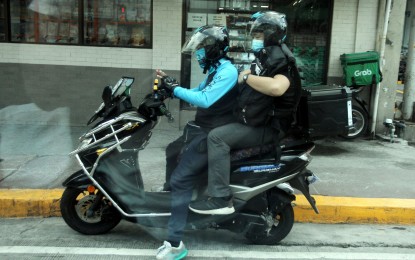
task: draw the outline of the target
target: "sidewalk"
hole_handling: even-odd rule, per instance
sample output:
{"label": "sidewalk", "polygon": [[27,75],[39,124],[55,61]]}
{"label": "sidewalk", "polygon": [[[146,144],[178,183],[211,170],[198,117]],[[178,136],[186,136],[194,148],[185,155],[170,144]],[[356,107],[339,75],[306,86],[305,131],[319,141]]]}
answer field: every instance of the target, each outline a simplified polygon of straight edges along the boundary
{"label": "sidewalk", "polygon": [[[297,196],[295,212],[297,222],[329,223],[354,223],[415,224],[415,190],[412,186],[415,182],[415,147],[409,145],[405,142],[399,143],[390,143],[383,140],[371,140],[359,139],[350,141],[339,138],[328,138],[316,141],[316,148],[311,154],[315,157],[308,167],[321,179],[309,189],[316,199],[320,214],[316,215],[306,201],[303,196]],[[70,174],[79,169],[74,159],[66,155],[77,145],[73,142],[85,129],[77,128],[70,128],[68,138],[63,140],[64,135],[59,136],[61,141],[46,144],[45,148],[31,152],[30,145],[18,142],[18,138],[6,141],[3,134],[0,155],[0,217],[59,216],[59,200],[63,190],[61,184]],[[140,165],[143,175],[146,190],[163,183],[165,162],[164,151],[166,145],[182,133],[177,130],[169,131],[161,129],[156,129],[148,147],[140,153]]]}

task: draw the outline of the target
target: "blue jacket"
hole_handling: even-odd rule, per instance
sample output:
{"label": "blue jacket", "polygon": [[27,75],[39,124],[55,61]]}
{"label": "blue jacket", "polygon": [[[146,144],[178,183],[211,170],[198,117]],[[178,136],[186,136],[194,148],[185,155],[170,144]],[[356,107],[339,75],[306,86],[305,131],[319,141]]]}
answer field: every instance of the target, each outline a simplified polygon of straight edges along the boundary
{"label": "blue jacket", "polygon": [[[198,87],[191,89],[180,87],[176,87],[174,90],[174,96],[183,100],[189,103],[198,107],[204,108],[208,108],[226,94],[230,90],[233,88],[237,81],[238,77],[238,73],[236,68],[230,61],[225,59],[221,59],[218,67],[212,81],[206,86],[207,76],[204,81],[200,83]],[[209,74],[213,73],[216,70],[211,70]]]}

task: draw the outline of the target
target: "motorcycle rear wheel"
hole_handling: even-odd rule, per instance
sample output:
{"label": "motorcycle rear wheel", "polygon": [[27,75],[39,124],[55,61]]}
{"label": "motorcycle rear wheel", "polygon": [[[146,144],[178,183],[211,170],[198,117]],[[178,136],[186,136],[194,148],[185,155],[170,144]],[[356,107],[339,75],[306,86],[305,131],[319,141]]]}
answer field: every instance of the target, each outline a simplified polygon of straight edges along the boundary
{"label": "motorcycle rear wheel", "polygon": [[251,233],[253,232],[248,232],[245,236],[248,240],[255,244],[266,245],[274,245],[278,243],[286,237],[290,232],[293,226],[294,222],[294,213],[292,205],[288,203],[281,212],[277,213],[272,211],[268,217],[267,222],[269,222],[268,228],[259,232]]}
{"label": "motorcycle rear wheel", "polygon": [[348,139],[354,139],[361,136],[365,135],[369,126],[368,117],[367,113],[359,106],[353,106],[352,109],[352,118],[353,122],[354,130],[349,132],[347,135],[342,135],[343,138]]}
{"label": "motorcycle rear wheel", "polygon": [[72,229],[83,234],[90,235],[95,235],[107,233],[117,225],[121,220],[121,215],[104,197],[101,202],[101,203],[97,208],[92,216],[87,216],[87,211],[96,197],[96,193],[90,193],[87,191],[79,188],[67,187],[64,191],[61,199],[60,208],[63,219]]}

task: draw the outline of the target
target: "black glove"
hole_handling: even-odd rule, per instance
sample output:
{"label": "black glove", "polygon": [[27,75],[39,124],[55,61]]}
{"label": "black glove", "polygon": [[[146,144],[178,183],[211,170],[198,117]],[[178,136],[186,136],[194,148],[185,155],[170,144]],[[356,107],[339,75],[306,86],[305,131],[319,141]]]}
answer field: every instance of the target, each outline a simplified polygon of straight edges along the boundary
{"label": "black glove", "polygon": [[180,85],[179,84],[178,82],[175,78],[168,76],[163,76],[161,80],[162,82],[161,87],[166,90],[167,93],[172,97],[173,97],[174,89],[175,88]]}

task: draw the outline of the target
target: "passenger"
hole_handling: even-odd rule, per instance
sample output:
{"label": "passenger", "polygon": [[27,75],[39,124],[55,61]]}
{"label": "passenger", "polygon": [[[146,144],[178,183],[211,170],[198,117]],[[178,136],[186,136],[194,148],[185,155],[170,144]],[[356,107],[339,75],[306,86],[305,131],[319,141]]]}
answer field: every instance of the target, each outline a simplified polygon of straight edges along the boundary
{"label": "passenger", "polygon": [[[284,42],[287,31],[286,15],[271,11],[257,13],[252,16],[253,22],[249,32],[252,37],[252,48],[256,58],[250,69],[241,72],[238,77],[239,89],[237,112],[238,122],[216,128],[209,133],[207,141],[208,149],[208,199],[190,203],[190,210],[202,214],[230,214],[234,212],[231,187],[229,187],[230,177],[230,150],[251,147],[273,142],[275,137],[283,135],[290,127],[293,120],[294,111],[298,102],[299,92],[293,83],[293,73],[299,73],[295,68],[291,69],[285,54],[288,49]],[[265,108],[254,117],[249,118],[249,114],[243,110],[246,106],[240,103],[246,98],[248,92],[252,99],[254,94],[272,100]],[[253,104],[258,107],[267,102],[261,100]],[[268,116],[272,110],[274,116]],[[274,106],[273,110],[269,106]],[[270,120],[265,120],[266,116]]]}
{"label": "passenger", "polygon": [[[232,111],[234,107],[237,93],[236,83],[238,76],[238,72],[226,55],[229,48],[229,36],[226,27],[210,26],[204,26],[195,30],[192,36],[183,46],[182,53],[195,55],[204,73],[208,72],[207,76],[198,87],[190,89],[180,87],[176,80],[168,76],[161,70],[156,71],[157,76],[161,78],[162,86],[174,96],[196,106],[197,110],[194,122],[189,122],[185,128],[182,136],[166,149],[167,160],[166,175],[172,177],[165,182],[170,183],[171,191],[171,214],[168,224],[168,238],[157,251],[156,259],[183,259],[188,253],[182,241],[183,232],[186,223],[193,189],[196,181],[201,178],[200,174],[207,165],[207,153],[206,142],[207,134],[212,129],[235,121]],[[176,161],[180,150],[184,150],[177,165]]]}

